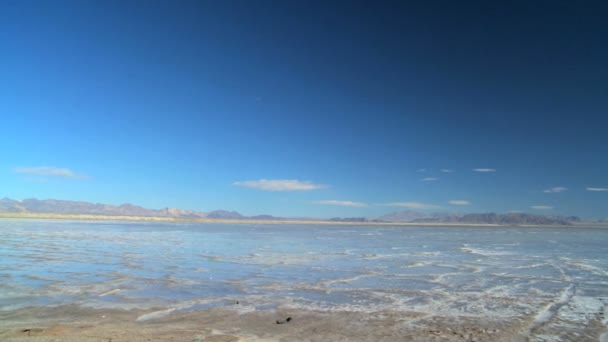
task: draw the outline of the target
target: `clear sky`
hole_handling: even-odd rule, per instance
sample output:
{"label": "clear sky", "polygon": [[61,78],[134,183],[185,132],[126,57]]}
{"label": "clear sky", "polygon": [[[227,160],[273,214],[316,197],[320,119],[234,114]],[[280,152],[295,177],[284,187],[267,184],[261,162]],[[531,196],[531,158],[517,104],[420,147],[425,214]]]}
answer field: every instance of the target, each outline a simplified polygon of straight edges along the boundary
{"label": "clear sky", "polygon": [[608,2],[604,1],[367,1],[4,1],[0,2],[0,197],[80,200],[117,204],[128,202],[151,208],[174,207],[199,210],[230,209],[246,214],[269,214],[287,216],[375,216],[401,209],[468,212],[515,211],[600,218],[608,218]]}

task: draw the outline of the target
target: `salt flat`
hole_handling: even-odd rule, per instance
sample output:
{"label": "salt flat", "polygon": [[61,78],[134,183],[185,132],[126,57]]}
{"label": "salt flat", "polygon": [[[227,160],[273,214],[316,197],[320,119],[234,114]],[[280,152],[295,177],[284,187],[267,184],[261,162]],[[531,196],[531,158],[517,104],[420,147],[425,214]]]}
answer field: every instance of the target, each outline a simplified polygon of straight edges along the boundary
{"label": "salt flat", "polygon": [[[608,230],[594,228],[432,227],[223,224],[34,220],[0,220],[0,337],[4,340],[81,340],[85,337],[131,340],[192,340],[199,338],[263,340],[460,340],[598,341],[607,328],[605,315],[608,303]],[[276,320],[293,317],[289,324],[276,325]]]}

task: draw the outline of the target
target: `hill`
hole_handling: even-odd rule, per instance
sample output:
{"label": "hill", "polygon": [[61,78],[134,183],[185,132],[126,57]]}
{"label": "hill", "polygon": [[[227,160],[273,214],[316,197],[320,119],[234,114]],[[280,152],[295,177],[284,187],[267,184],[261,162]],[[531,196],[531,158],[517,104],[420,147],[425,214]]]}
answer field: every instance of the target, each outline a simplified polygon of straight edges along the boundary
{"label": "hill", "polygon": [[87,215],[124,216],[159,217],[186,218],[203,218],[207,215],[201,212],[172,208],[165,208],[157,210],[153,209],[148,209],[135,205],[127,203],[120,205],[114,205],[77,201],[57,200],[53,199],[41,200],[31,198],[20,201],[8,198],[4,198],[0,200],[0,213],[41,213],[64,214]]}
{"label": "hill", "polygon": [[388,214],[378,217],[379,221],[400,223],[402,222],[417,223],[433,223],[486,224],[511,225],[571,225],[582,220],[574,216],[565,217],[555,216],[548,216],[525,213],[508,213],[504,214],[490,213],[469,213],[465,214],[457,213],[440,213],[426,214],[413,211],[402,211]]}

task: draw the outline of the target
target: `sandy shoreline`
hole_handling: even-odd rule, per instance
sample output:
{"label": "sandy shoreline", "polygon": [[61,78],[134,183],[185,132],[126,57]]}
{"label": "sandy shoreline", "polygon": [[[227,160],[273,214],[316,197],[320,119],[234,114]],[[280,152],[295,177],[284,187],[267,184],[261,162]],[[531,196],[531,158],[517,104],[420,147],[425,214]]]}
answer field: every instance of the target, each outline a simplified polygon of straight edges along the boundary
{"label": "sandy shoreline", "polygon": [[181,222],[204,223],[250,224],[289,224],[302,225],[306,224],[315,225],[362,225],[367,226],[371,225],[378,226],[501,226],[496,224],[467,224],[445,223],[402,223],[380,222],[345,222],[317,220],[261,220],[241,219],[237,220],[227,219],[210,219],[206,218],[198,219],[192,219],[165,217],[123,216],[93,215],[57,214],[35,213],[0,213],[0,218],[15,219],[42,219],[65,220],[113,221],[132,221],[155,222]]}
{"label": "sandy shoreline", "polygon": [[[457,319],[431,316],[420,313],[403,313],[389,312],[367,313],[343,312],[322,312],[282,309],[241,313],[237,310],[220,308],[172,315],[138,322],[138,317],[155,311],[99,309],[84,308],[73,305],[54,307],[34,307],[0,313],[0,340],[5,341],[221,341],[505,341],[522,341],[521,331],[525,330],[529,317],[508,322],[479,321],[468,318]],[[277,324],[276,320],[283,320],[287,317],[293,317],[289,323]]]}
{"label": "sandy shoreline", "polygon": [[224,224],[254,224],[277,225],[329,225],[352,226],[411,226],[418,227],[422,226],[437,227],[510,227],[514,226],[521,227],[557,227],[561,228],[565,227],[580,228],[608,228],[608,225],[602,224],[593,225],[589,224],[581,225],[516,225],[486,224],[464,223],[435,223],[387,222],[342,222],[318,220],[259,220],[243,219],[239,220],[219,219],[190,219],[166,217],[121,216],[95,215],[52,214],[42,213],[0,213],[0,219],[34,219],[67,220],[102,221],[148,222],[177,222],[209,224],[219,223]]}

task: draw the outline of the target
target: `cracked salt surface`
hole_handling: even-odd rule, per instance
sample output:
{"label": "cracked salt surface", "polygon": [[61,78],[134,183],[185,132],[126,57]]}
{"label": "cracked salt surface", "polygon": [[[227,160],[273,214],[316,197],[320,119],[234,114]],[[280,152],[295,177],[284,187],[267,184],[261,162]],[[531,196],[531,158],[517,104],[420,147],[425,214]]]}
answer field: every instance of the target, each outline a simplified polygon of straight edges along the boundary
{"label": "cracked salt surface", "polygon": [[[531,340],[562,341],[585,338],[606,342],[608,325],[605,315],[608,295],[608,230],[577,228],[387,227],[296,225],[245,225],[173,223],[117,223],[31,220],[0,220],[0,310],[12,310],[28,306],[74,304],[88,307],[159,309],[140,318],[146,320],[187,311],[202,310],[212,307],[226,307],[243,312],[270,310],[278,307],[336,312],[394,312],[413,313],[422,317],[433,316],[450,317],[456,320],[469,318],[497,322],[522,322],[522,336]],[[243,304],[234,306],[235,299]]]}

